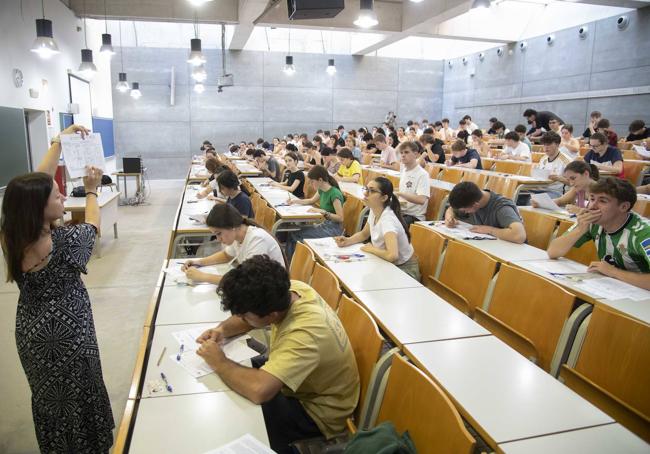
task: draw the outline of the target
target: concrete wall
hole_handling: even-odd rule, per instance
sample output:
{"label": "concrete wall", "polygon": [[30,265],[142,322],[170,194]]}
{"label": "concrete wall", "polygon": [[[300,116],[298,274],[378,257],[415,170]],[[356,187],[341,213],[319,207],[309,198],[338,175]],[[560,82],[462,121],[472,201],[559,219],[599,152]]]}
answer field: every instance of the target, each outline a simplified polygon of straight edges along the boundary
{"label": "concrete wall", "polygon": [[464,114],[469,114],[480,127],[487,127],[490,116],[496,116],[510,128],[525,121],[521,114],[527,107],[553,111],[576,128],[574,133],[580,134],[584,129],[591,111],[599,110],[608,118],[619,135],[626,135],[629,123],[635,119],[650,120],[650,7],[628,13],[630,25],[622,31],[617,28],[617,16],[587,24],[589,32],[585,39],[579,38],[578,27],[555,32],[555,41],[549,47],[544,36],[529,39],[526,51],[520,51],[519,43],[504,48],[503,56],[497,56],[496,48],[486,51],[484,60],[480,61],[477,54],[467,56],[468,64],[464,65],[461,59],[454,59],[452,68],[445,61],[444,78],[443,113],[455,125]]}
{"label": "concrete wall", "polygon": [[[189,157],[197,152],[202,141],[207,138],[218,147],[225,147],[229,142],[242,140],[253,141],[262,136],[267,140],[293,132],[313,134],[317,129],[331,129],[342,123],[347,128],[380,124],[389,110],[397,112],[399,122],[410,119],[439,118],[442,111],[443,62],[369,57],[336,56],[337,73],[332,77],[325,73],[328,56],[313,54],[293,54],[297,72],[291,77],[282,72],[285,54],[280,53],[241,51],[230,51],[227,57],[227,70],[234,74],[235,85],[217,93],[216,76],[220,71],[220,51],[206,50],[208,79],[205,92],[199,95],[193,92],[189,66],[186,62],[188,51],[181,49],[124,48],[124,66],[130,82],[139,81],[143,97],[137,101],[116,92],[113,97],[116,149],[118,156],[142,156],[152,178],[172,178],[185,176]],[[176,106],[170,106],[170,73],[173,65],[176,77]],[[113,59],[112,78],[115,85],[119,67],[119,52]]]}

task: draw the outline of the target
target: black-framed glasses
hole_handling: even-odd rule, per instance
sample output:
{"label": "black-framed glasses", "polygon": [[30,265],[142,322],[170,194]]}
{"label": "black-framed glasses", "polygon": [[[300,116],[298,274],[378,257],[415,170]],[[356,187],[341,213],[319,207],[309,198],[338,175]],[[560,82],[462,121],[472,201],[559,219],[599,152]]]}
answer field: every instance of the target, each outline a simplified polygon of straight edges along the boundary
{"label": "black-framed glasses", "polygon": [[366,193],[381,193],[381,191],[377,189],[366,187],[368,186],[365,186],[361,189]]}

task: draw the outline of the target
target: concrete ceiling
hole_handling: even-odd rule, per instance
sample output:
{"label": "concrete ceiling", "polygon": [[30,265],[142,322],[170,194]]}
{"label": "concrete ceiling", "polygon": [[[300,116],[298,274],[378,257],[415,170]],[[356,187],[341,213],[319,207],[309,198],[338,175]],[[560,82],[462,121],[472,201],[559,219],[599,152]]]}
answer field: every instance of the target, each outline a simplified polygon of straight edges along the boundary
{"label": "concrete ceiling", "polygon": [[[222,23],[235,25],[234,32],[229,44],[229,49],[243,49],[255,26],[303,28],[359,32],[364,32],[353,24],[359,12],[359,0],[345,0],[346,8],[334,18],[325,20],[311,20],[289,21],[286,0],[213,0],[197,8],[185,0],[60,0],[79,15],[103,20],[105,13],[109,19],[120,20],[178,22],[193,22],[196,16],[201,23]],[[495,43],[508,43],[521,39],[522,32],[495,22],[491,27],[484,27],[479,31],[474,27],[463,26],[465,15],[470,14],[472,0],[425,0],[419,3],[406,0],[375,0],[374,8],[380,24],[367,32],[383,34],[383,39],[353,51],[357,55],[367,54],[410,37],[445,38],[469,41],[487,41]],[[574,8],[581,8],[587,5],[597,5],[592,8],[616,7],[639,8],[650,4],[650,0],[497,0],[491,10],[497,10],[507,4],[518,3],[520,7],[539,8],[564,6]],[[617,14],[617,8],[612,8],[612,15]]]}

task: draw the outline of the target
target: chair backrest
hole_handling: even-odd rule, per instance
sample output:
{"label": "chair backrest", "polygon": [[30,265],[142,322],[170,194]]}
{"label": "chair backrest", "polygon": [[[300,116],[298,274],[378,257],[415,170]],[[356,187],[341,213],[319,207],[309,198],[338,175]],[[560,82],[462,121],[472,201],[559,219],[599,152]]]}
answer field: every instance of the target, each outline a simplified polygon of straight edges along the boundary
{"label": "chair backrest", "polygon": [[316,260],[313,251],[307,246],[301,242],[297,242],[294,253],[290,265],[289,272],[291,280],[298,280],[309,284],[316,264]]}
{"label": "chair backrest", "polygon": [[373,369],[380,356],[383,343],[383,339],[375,322],[366,310],[347,296],[343,294],[338,310],[338,316],[345,330],[355,355],[360,381],[360,390],[359,403],[355,412],[356,420],[359,421],[359,413],[364,404],[369,384]]}
{"label": "chair backrest", "polygon": [[[571,314],[575,296],[556,284],[540,276],[513,266],[502,263],[487,311],[477,309],[476,320],[488,328],[495,335],[526,356],[530,356],[530,351],[522,351],[519,347],[519,339],[513,340],[513,336],[524,338],[531,343],[536,352],[536,363],[548,372],[564,325]],[[487,317],[489,326],[483,322]],[[498,320],[495,330],[494,319]]]}
{"label": "chair backrest", "polygon": [[368,165],[372,163],[374,157],[373,155],[368,153],[364,153],[363,155],[362,153],[361,164],[366,165]]}
{"label": "chair backrest", "polygon": [[500,194],[502,193],[506,184],[506,177],[499,175],[490,175],[485,185],[485,189],[487,189],[493,192]]}
{"label": "chair backrest", "polygon": [[[482,306],[497,268],[498,261],[481,251],[469,245],[459,242],[451,241],[448,242],[440,275],[438,279],[444,284],[467,299],[470,306],[470,313],[473,314],[475,308]],[[471,279],[469,273],[471,269]]]}
{"label": "chair backrest", "polygon": [[[579,248],[573,248],[564,256],[567,258],[576,261],[585,265],[589,265],[593,261],[597,261],[598,257],[596,247],[594,241],[588,241]],[[559,223],[556,235],[558,237],[565,233],[574,223],[573,221],[564,220],[560,220]]]}
{"label": "chair backrest", "polygon": [[443,207],[443,203],[447,198],[450,191],[446,189],[435,187],[430,187],[430,195],[427,206],[427,210],[425,216],[426,220],[438,220],[444,217],[444,212],[440,212]]}
{"label": "chair backrest", "polygon": [[273,226],[275,223],[276,215],[276,211],[272,207],[268,205],[264,205],[262,208],[263,213],[262,220],[262,226],[270,233],[272,232]]}
{"label": "chair backrest", "polygon": [[306,173],[305,176],[305,180],[304,189],[305,199],[308,199],[312,197],[316,194],[316,190],[312,184],[311,184],[309,179],[308,179]]}
{"label": "chair backrest", "polygon": [[481,158],[483,170],[491,170],[493,167],[496,161],[495,159],[491,158]]}
{"label": "chair backrest", "polygon": [[641,184],[643,177],[643,170],[647,167],[647,163],[643,162],[637,162],[623,161],[624,173],[624,177],[631,183],[635,186],[637,186]]}
{"label": "chair backrest", "polygon": [[[532,147],[532,152],[542,154],[544,154],[544,146],[540,144],[533,144]],[[541,157],[540,158],[541,160]]]}
{"label": "chair backrest", "polygon": [[[650,440],[650,354],[650,326],[626,316],[596,305],[590,317],[585,337],[577,355],[577,359],[574,366],[564,365],[561,375],[567,385],[607,413],[620,423],[636,433],[646,440]],[[569,371],[577,375],[578,380],[566,380]]]}
{"label": "chair backrest", "polygon": [[343,203],[344,220],[343,225],[345,233],[350,236],[358,231],[359,222],[359,218],[365,206],[363,202],[355,197],[351,197],[347,196],[344,205]]}
{"label": "chair backrest", "polygon": [[632,210],[644,217],[648,218],[649,216],[650,218],[650,201],[648,200],[637,199],[637,201]]}
{"label": "chair backrest", "polygon": [[428,173],[431,179],[438,179],[440,175],[444,170],[444,165],[442,164],[434,164],[430,163],[426,165],[425,169]]}
{"label": "chair backrest", "polygon": [[463,176],[463,181],[470,181],[475,183],[480,188],[484,188],[486,184],[488,178],[488,174],[484,172],[476,171],[466,171]]}
{"label": "chair backrest", "polygon": [[443,172],[440,178],[441,180],[456,184],[462,180],[463,174],[463,169],[459,168],[447,167]]}
{"label": "chair backrest", "polygon": [[266,209],[269,207],[265,200],[260,198],[257,206],[253,204],[254,215],[254,219],[257,224],[264,226],[265,219],[266,215]]}
{"label": "chair backrest", "polygon": [[[539,163],[544,155],[546,154],[542,151],[543,152],[539,152],[533,151],[531,154],[531,159],[533,163]],[[543,146],[541,146],[542,148],[543,150]]]}
{"label": "chair backrest", "polygon": [[557,224],[557,219],[539,212],[531,210],[518,210],[523,219],[528,244],[535,247],[546,250],[550,241]]}
{"label": "chair backrest", "polygon": [[333,310],[337,309],[342,292],[338,279],[330,270],[316,262],[311,280],[311,286],[328,304]]}
{"label": "chair backrest", "polygon": [[398,434],[407,430],[419,453],[443,453],[468,454],[473,452],[475,441],[465,427],[458,412],[444,392],[429,378],[422,372],[399,355],[395,355],[392,364],[385,391],[379,412],[377,423],[392,421],[398,432]]}
{"label": "chair backrest", "polygon": [[500,160],[496,162],[494,170],[497,172],[500,172],[510,174],[519,174],[522,167],[523,162],[505,161]]}
{"label": "chair backrest", "polygon": [[411,242],[418,259],[420,274],[424,277],[435,274],[439,261],[445,246],[445,238],[436,232],[424,226],[417,224],[411,224],[410,228]]}

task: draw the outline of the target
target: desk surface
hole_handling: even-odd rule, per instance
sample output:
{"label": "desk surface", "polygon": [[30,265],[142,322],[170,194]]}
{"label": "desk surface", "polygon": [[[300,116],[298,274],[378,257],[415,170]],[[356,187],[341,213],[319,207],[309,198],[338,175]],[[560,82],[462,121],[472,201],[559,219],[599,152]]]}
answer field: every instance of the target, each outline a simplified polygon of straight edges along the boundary
{"label": "desk surface", "polygon": [[[142,394],[142,398],[157,398],[191,394],[225,391],[230,390],[215,372],[197,379],[193,377],[179,365],[170,356],[177,354],[180,348],[179,344],[172,334],[174,332],[198,328],[204,330],[215,327],[216,323],[206,324],[170,325],[156,327],[151,345],[149,358],[146,368],[146,372]],[[161,371],[165,374],[173,389],[173,394],[166,390],[156,393],[151,393],[147,383],[151,380],[159,380]],[[159,367],[157,364],[164,347],[166,349]]]}
{"label": "desk surface", "polygon": [[249,432],[264,444],[269,445],[261,407],[254,404],[232,391],[209,393],[173,396],[161,398],[140,400],[129,450],[130,454],[169,453],[198,454],[217,448]]}
{"label": "desk surface", "polygon": [[411,344],[404,346],[407,353],[444,388],[460,410],[472,423],[491,444],[495,444],[609,423],[614,421],[608,416],[501,341],[493,336],[485,336],[446,341]]}
{"label": "desk surface", "polygon": [[[81,211],[85,210],[86,204],[86,197],[68,197],[64,203],[65,210],[72,211]],[[102,208],[113,201],[117,202],[121,193],[117,191],[115,192],[105,192],[103,191],[98,193],[97,200],[100,208]]]}
{"label": "desk surface", "polygon": [[221,307],[220,300],[216,293],[216,285],[208,284],[201,284],[194,286],[180,285],[176,286],[162,287],[158,310],[155,322],[155,326],[200,323],[214,323],[226,320],[231,313],[222,311]]}
{"label": "desk surface", "polygon": [[650,450],[650,445],[617,423],[600,426],[523,440],[502,444],[498,446],[500,454],[573,454],[578,453],[601,454],[621,453],[630,454],[647,454]]}
{"label": "desk surface", "polygon": [[393,340],[399,345],[420,342],[426,342],[478,336],[486,336],[491,334],[481,326],[446,302],[425,287],[403,289],[358,292],[354,293],[358,299],[390,335]]}

